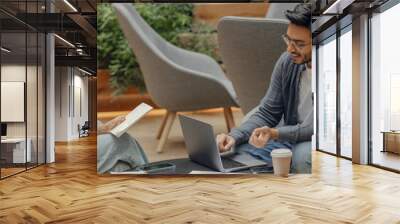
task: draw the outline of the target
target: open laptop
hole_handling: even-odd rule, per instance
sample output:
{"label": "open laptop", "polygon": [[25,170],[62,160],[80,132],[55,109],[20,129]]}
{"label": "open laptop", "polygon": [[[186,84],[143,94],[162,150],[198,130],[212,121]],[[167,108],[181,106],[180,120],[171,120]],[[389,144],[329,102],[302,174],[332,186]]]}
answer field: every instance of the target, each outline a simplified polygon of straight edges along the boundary
{"label": "open laptop", "polygon": [[191,160],[202,165],[217,171],[224,172],[232,172],[246,169],[257,166],[263,166],[268,165],[266,162],[256,159],[250,155],[243,153],[233,153],[230,155],[221,157],[216,142],[212,126],[208,124],[183,115],[179,115],[179,118],[189,156]]}

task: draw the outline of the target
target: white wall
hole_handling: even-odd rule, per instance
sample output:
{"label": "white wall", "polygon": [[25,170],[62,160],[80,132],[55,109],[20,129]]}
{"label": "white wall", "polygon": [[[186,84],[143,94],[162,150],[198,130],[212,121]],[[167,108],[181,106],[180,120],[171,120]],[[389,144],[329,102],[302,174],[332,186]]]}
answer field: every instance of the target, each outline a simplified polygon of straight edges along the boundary
{"label": "white wall", "polygon": [[55,141],[68,141],[68,115],[69,117],[68,110],[69,106],[68,102],[69,98],[68,93],[69,80],[68,73],[68,67],[56,67],[55,70],[55,127]]}
{"label": "white wall", "polygon": [[74,100],[74,107],[72,111],[73,118],[72,121],[72,130],[71,135],[75,137],[78,137],[79,133],[77,128],[78,124],[83,125],[85,121],[88,121],[88,81],[87,77],[82,76],[82,73],[78,71],[80,73],[76,74],[77,70],[75,70],[74,73],[74,81],[73,85],[74,87],[73,96],[71,96]]}
{"label": "white wall", "polygon": [[55,141],[70,141],[79,138],[78,125],[83,125],[88,119],[88,79],[80,71],[75,68],[67,67],[56,67],[56,75],[55,108],[55,117],[56,123]]}
{"label": "white wall", "polygon": [[[19,64],[3,64],[1,67],[1,82],[24,82],[26,85],[26,107],[24,100],[22,107],[18,108],[5,107],[1,107],[2,113],[18,113],[11,110],[19,110],[23,117],[26,111],[26,120],[19,122],[7,122],[7,137],[12,138],[25,138],[26,135],[30,141],[31,145],[33,162],[36,162],[36,158],[38,158],[40,163],[44,163],[45,143],[44,138],[45,132],[44,128],[45,124],[44,115],[44,95],[45,91],[43,88],[44,84],[43,81],[44,75],[40,66],[38,67],[29,65],[27,66]],[[18,92],[24,95],[24,88]],[[2,94],[2,98],[8,96]],[[4,94],[5,89],[2,89],[2,93]]]}
{"label": "white wall", "polygon": [[[25,79],[26,69],[25,65],[11,64],[7,65],[2,65],[1,68],[1,81],[14,81],[23,82],[27,81]],[[7,123],[7,136],[10,137],[25,137],[25,123],[23,122],[10,122],[12,123]],[[7,110],[7,108],[1,108],[1,110]]]}
{"label": "white wall", "polygon": [[[32,77],[36,77],[36,66],[28,66],[16,64],[6,64],[1,66],[1,81],[8,82],[26,82],[26,72],[28,72],[27,95],[27,114],[28,136],[34,132],[29,130],[34,130],[36,136],[36,122],[37,118],[36,109],[37,103],[36,90],[37,80]],[[8,137],[25,137],[25,128],[26,122],[8,122]],[[1,110],[7,110],[10,108],[1,108]],[[40,107],[44,105],[38,105]]]}

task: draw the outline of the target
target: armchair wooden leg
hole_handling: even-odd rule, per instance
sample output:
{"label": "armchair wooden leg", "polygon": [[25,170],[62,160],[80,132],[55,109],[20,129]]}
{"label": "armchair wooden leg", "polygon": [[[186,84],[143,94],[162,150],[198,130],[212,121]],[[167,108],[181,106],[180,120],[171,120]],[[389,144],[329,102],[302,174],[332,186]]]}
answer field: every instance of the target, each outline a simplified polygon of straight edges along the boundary
{"label": "armchair wooden leg", "polygon": [[224,115],[228,131],[229,133],[233,127],[235,127],[234,119],[232,111],[233,110],[229,107],[225,108],[224,109]]}
{"label": "armchair wooden leg", "polygon": [[168,112],[167,115],[166,123],[164,129],[162,133],[161,138],[157,147],[157,152],[160,153],[163,151],[163,148],[169,135],[171,129],[174,121],[176,117],[176,112]]}
{"label": "armchair wooden leg", "polygon": [[165,127],[166,122],[168,118],[169,112],[167,111],[164,117],[160,127],[159,128],[156,138],[159,140],[160,139]]}

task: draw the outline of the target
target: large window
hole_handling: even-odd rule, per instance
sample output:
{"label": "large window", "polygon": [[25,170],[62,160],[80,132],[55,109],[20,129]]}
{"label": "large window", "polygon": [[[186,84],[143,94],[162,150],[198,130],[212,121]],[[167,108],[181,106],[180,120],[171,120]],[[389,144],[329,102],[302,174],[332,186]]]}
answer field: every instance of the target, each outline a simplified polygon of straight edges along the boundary
{"label": "large window", "polygon": [[317,105],[318,115],[318,135],[317,144],[319,150],[335,154],[347,158],[352,158],[352,66],[352,28],[351,24],[339,31],[338,36],[334,35],[320,43],[317,51],[318,83],[318,101]]}
{"label": "large window", "polygon": [[[359,158],[353,158],[357,161],[365,162],[364,151],[357,151],[369,148],[368,163],[400,172],[400,69],[398,55],[400,48],[398,42],[400,31],[397,27],[400,20],[400,4],[391,0],[373,9],[372,17],[368,16],[369,23],[365,20],[370,12],[364,11],[364,16],[358,17],[344,16],[340,21],[318,34],[313,41],[317,41],[331,34],[337,35],[317,43],[317,119],[317,146],[319,150],[329,152],[352,160],[353,148],[352,144],[353,132],[353,110],[352,105],[358,105],[360,110],[361,122],[364,122],[365,113],[368,112],[368,124],[357,124],[361,126],[369,126],[367,130],[355,130],[361,141],[360,147],[355,148],[355,153]],[[352,71],[353,58],[358,61],[360,76],[353,76]],[[359,91],[369,90],[361,96],[357,94],[353,97],[352,85],[357,86],[361,84]],[[354,40],[352,25],[355,21],[357,27]],[[354,48],[354,54],[352,45],[353,41],[363,49]],[[364,49],[365,42],[369,42],[368,48]],[[367,140],[365,135],[367,131],[369,136]],[[363,102],[368,97],[368,103]],[[363,52],[368,52],[368,56]]]}
{"label": "large window", "polygon": [[340,150],[340,154],[345,157],[352,158],[352,35],[351,26],[348,26],[343,32],[339,39],[340,47],[340,87]]}
{"label": "large window", "polygon": [[336,114],[336,79],[337,75],[336,70],[336,37],[334,36],[318,46],[318,72],[318,109],[318,133],[317,146],[319,150],[326,151],[332,153],[336,153]]}
{"label": "large window", "polygon": [[393,169],[400,170],[400,99],[400,72],[399,59],[400,45],[398,44],[400,32],[397,25],[400,20],[400,4],[399,4],[381,13],[375,14],[371,19],[371,80],[370,114],[371,126],[370,134],[372,142],[371,157],[371,162],[376,165],[387,167]]}

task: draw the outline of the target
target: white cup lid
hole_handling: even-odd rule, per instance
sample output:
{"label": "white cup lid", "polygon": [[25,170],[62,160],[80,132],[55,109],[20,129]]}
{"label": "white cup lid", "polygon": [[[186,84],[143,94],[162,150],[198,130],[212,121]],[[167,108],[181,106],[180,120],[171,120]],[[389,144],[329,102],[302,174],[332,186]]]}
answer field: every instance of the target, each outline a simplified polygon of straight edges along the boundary
{"label": "white cup lid", "polygon": [[271,153],[271,157],[291,157],[292,155],[292,154],[291,150],[282,148],[283,149],[274,149]]}

